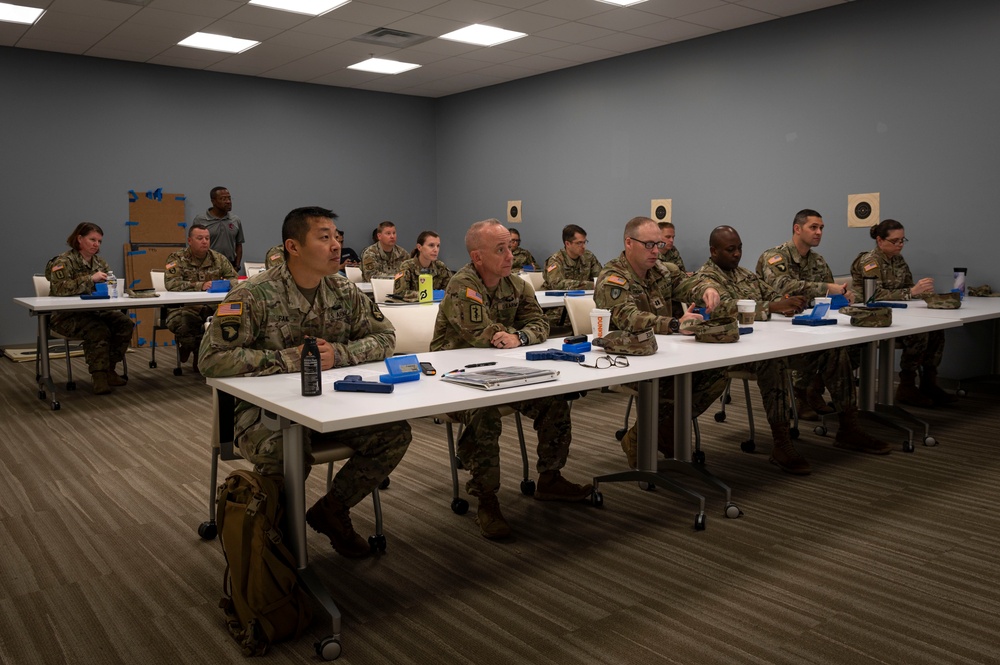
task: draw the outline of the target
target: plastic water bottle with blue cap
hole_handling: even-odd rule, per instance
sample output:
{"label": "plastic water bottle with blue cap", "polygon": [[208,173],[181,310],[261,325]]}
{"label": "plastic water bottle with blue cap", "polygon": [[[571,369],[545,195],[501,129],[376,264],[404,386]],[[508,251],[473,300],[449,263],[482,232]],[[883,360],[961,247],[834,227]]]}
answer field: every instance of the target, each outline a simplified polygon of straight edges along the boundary
{"label": "plastic water bottle with blue cap", "polygon": [[109,270],[107,274],[107,282],[109,294],[111,298],[118,298],[118,285],[117,278],[114,274],[113,270]]}

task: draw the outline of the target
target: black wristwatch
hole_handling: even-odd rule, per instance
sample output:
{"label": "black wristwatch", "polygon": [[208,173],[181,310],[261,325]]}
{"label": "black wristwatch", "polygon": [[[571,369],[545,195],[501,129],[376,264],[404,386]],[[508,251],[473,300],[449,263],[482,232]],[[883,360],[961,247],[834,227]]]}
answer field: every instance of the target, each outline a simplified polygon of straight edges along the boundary
{"label": "black wristwatch", "polygon": [[678,333],[680,329],[680,324],[678,318],[671,318],[668,324],[668,329],[671,334]]}
{"label": "black wristwatch", "polygon": [[527,334],[523,331],[518,331],[517,334],[521,346],[527,346],[529,343],[529,339]]}

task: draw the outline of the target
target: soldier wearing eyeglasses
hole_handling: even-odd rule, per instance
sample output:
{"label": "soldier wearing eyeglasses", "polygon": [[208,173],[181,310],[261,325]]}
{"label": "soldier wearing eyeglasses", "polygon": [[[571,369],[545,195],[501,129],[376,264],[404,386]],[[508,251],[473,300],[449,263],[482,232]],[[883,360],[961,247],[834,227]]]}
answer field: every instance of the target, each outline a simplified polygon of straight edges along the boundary
{"label": "soldier wearing eyeglasses", "polygon": [[[852,264],[853,291],[856,302],[862,302],[865,277],[876,277],[875,300],[885,301],[908,300],[935,292],[933,278],[923,278],[915,282],[907,263],[901,253],[906,241],[903,224],[893,219],[887,219],[871,227],[870,234],[877,246],[870,251],[861,253]],[[944,332],[940,330],[901,337],[896,342],[904,348],[900,361],[900,380],[896,394],[896,401],[910,406],[929,407],[954,403],[955,397],[942,390],[937,383],[937,372],[943,354]],[[919,390],[915,385],[918,368],[921,374]]]}
{"label": "soldier wearing eyeglasses", "polygon": [[588,241],[586,231],[578,225],[571,224],[563,227],[562,234],[564,248],[553,254],[546,260],[543,284],[546,289],[591,289],[594,285],[594,280],[600,273],[602,266],[593,253],[586,249]]}
{"label": "soldier wearing eyeglasses", "polygon": [[[611,312],[611,329],[637,334],[650,330],[658,334],[692,334],[681,330],[680,321],[690,319],[701,320],[702,316],[687,310],[679,319],[673,316],[676,293],[686,276],[675,264],[660,261],[660,252],[666,246],[657,223],[648,217],[635,217],[626,224],[624,234],[624,252],[606,265],[599,275],[595,289],[595,305]],[[709,370],[694,373],[692,389],[692,415],[698,415],[720,396],[725,386],[724,370]],[[667,458],[673,457],[673,381],[664,381],[660,386],[658,448]],[[634,424],[620,442],[631,467],[636,467],[637,443],[637,429]],[[703,297],[717,304],[720,296],[714,288],[708,288]]]}

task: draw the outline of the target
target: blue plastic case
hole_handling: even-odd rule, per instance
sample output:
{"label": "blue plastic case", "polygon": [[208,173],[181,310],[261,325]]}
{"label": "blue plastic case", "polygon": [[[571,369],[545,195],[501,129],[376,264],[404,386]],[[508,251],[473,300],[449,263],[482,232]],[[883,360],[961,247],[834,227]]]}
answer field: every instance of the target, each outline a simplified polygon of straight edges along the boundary
{"label": "blue plastic case", "polygon": [[385,359],[385,364],[390,373],[381,375],[380,374],[379,381],[387,384],[394,384],[419,380],[421,376],[421,372],[417,356],[412,354],[404,356],[395,356]]}

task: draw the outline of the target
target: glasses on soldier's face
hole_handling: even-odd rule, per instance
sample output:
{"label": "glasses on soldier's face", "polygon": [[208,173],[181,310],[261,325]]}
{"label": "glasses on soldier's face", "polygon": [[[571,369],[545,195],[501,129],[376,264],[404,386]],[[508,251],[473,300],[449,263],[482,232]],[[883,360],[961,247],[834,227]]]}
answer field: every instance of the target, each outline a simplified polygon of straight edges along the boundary
{"label": "glasses on soldier's face", "polygon": [[629,362],[627,357],[620,355],[613,357],[609,355],[597,357],[593,365],[589,365],[582,362],[578,363],[583,367],[599,369],[605,369],[613,366],[618,367],[629,367]]}
{"label": "glasses on soldier's face", "polygon": [[896,238],[892,239],[886,238],[884,241],[895,246],[900,246],[909,241],[907,237],[903,237],[901,238]]}
{"label": "glasses on soldier's face", "polygon": [[660,250],[664,249],[666,247],[666,243],[663,241],[643,241],[633,237],[628,237],[633,241],[638,243],[643,246],[647,250],[653,250],[654,248]]}

